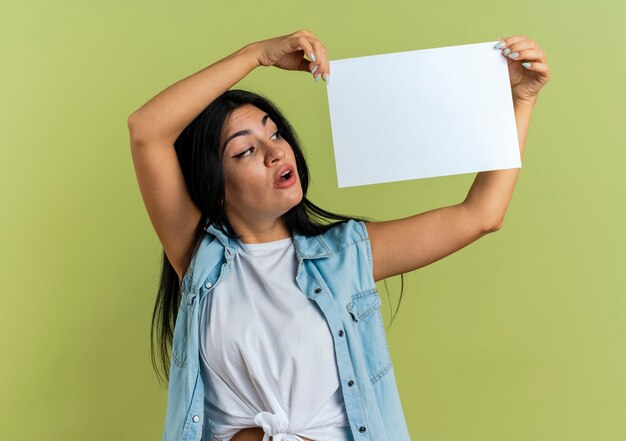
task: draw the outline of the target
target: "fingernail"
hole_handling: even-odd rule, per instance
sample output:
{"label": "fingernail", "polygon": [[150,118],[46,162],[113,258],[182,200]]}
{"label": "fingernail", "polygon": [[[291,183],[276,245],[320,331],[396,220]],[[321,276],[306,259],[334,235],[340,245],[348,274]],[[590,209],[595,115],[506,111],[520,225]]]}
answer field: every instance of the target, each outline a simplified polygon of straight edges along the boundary
{"label": "fingernail", "polygon": [[526,63],[522,63],[522,67],[523,66],[528,69],[529,67],[530,69],[531,63],[529,62],[524,62]]}
{"label": "fingernail", "polygon": [[514,52],[507,56],[510,57],[508,58],[514,59],[519,57],[519,53],[518,52]]}
{"label": "fingernail", "polygon": [[325,79],[327,87],[329,85],[329,81],[330,73],[327,73],[326,75],[326,79]]}
{"label": "fingernail", "polygon": [[315,62],[316,60],[314,53],[310,53],[310,56],[311,60]]}
{"label": "fingernail", "polygon": [[311,72],[313,75],[316,71],[318,67],[319,66],[315,66],[311,71]]}
{"label": "fingernail", "polygon": [[320,79],[321,78],[321,74],[318,74],[315,78],[315,82],[317,83]]}
{"label": "fingernail", "polygon": [[510,53],[510,49],[508,48],[507,48],[503,50],[503,54],[506,55],[508,55]]}
{"label": "fingernail", "polygon": [[502,41],[498,42],[495,46],[496,49],[500,49],[506,45],[506,43]]}

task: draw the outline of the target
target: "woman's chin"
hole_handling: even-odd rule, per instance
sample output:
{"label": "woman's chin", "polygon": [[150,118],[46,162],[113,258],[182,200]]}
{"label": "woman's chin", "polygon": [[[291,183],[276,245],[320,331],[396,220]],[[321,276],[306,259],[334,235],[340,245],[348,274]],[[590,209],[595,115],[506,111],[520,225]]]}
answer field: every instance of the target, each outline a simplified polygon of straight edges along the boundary
{"label": "woman's chin", "polygon": [[296,192],[298,193],[288,195],[286,203],[287,212],[288,211],[297,206],[302,202],[303,196],[301,192]]}

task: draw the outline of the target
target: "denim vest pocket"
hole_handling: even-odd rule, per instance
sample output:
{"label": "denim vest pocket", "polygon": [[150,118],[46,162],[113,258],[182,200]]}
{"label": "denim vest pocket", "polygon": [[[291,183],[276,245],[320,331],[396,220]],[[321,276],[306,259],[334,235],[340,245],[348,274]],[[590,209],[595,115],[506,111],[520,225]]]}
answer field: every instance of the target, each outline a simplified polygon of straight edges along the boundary
{"label": "denim vest pocket", "polygon": [[369,375],[371,383],[374,383],[385,375],[390,370],[391,364],[391,360],[385,333],[381,310],[381,301],[377,289],[375,288],[360,293],[354,294],[351,301],[345,306],[352,319],[353,325],[359,345],[362,349],[364,359]]}

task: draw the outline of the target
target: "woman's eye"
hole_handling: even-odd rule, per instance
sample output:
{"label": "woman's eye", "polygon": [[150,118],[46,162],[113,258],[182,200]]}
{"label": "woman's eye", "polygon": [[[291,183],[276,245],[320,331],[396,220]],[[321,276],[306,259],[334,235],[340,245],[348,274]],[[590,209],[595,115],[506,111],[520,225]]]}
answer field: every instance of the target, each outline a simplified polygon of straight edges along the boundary
{"label": "woman's eye", "polygon": [[253,148],[254,150],[254,146],[252,146],[240,154],[235,156],[238,157],[242,157],[249,156],[246,153],[252,150]]}
{"label": "woman's eye", "polygon": [[[256,148],[253,146],[252,146],[251,147],[239,154],[234,157],[236,158],[250,156],[246,153]],[[276,136],[280,139],[280,135],[279,130],[272,135],[272,137]]]}

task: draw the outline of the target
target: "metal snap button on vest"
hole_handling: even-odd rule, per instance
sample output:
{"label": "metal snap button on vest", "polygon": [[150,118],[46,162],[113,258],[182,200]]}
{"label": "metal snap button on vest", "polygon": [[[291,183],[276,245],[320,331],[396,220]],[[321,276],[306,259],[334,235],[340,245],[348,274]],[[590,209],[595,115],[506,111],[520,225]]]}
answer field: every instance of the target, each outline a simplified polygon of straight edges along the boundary
{"label": "metal snap button on vest", "polygon": [[198,415],[194,415],[192,419],[194,422],[198,422],[200,418]]}
{"label": "metal snap button on vest", "polygon": [[348,381],[348,386],[351,386],[349,387],[353,386],[354,382],[355,381],[352,380]]}
{"label": "metal snap button on vest", "polygon": [[212,285],[212,283],[210,282],[208,282],[205,284],[205,288],[210,288]]}
{"label": "metal snap button on vest", "polygon": [[319,287],[314,290],[314,291],[316,294],[320,292],[321,292],[321,287],[320,289]]}
{"label": "metal snap button on vest", "polygon": [[344,335],[344,331],[343,330],[339,330],[338,334],[340,337]]}
{"label": "metal snap button on vest", "polygon": [[359,432],[363,432],[362,433],[366,431],[366,428],[364,426],[360,426],[362,427],[359,427]]}

